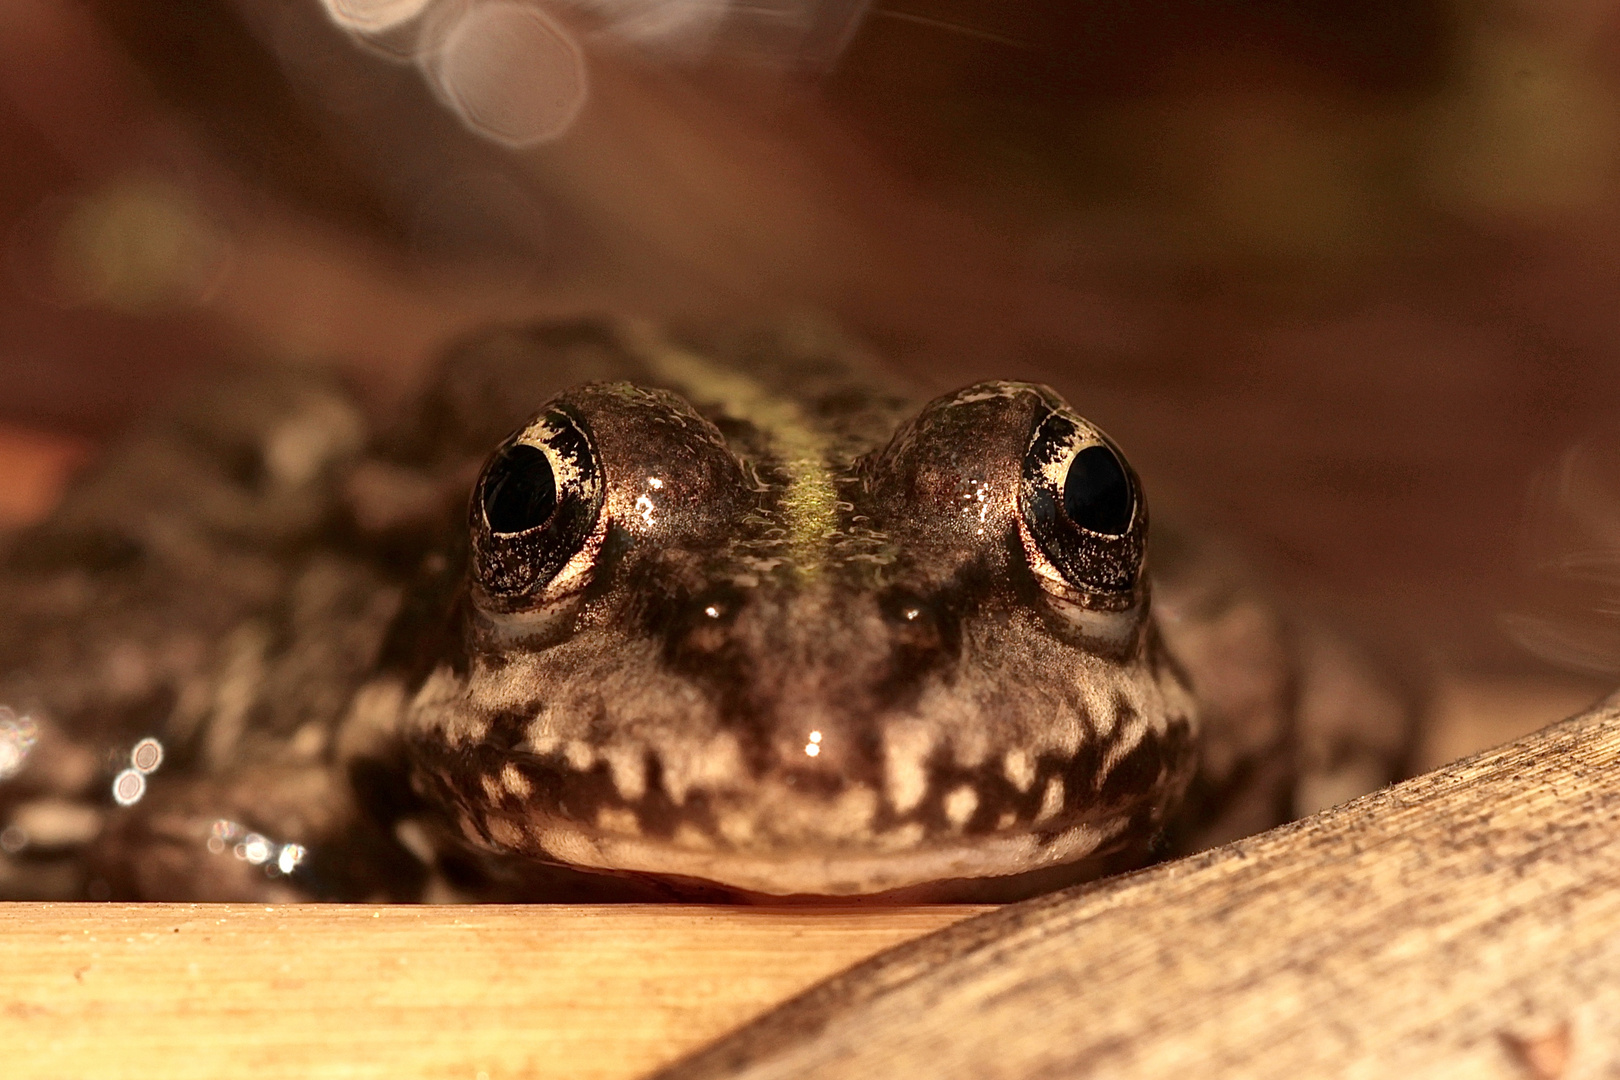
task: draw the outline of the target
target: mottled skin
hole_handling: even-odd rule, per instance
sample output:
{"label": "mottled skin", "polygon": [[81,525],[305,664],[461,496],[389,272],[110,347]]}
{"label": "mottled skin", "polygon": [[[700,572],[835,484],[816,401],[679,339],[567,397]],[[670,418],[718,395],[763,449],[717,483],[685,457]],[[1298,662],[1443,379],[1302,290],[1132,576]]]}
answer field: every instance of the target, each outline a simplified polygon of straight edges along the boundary
{"label": "mottled skin", "polygon": [[[918,409],[850,345],[822,332],[779,329],[687,350],[634,325],[576,323],[490,331],[450,351],[436,381],[402,417],[372,424],[337,385],[303,372],[247,375],[149,428],[77,488],[49,524],[11,541],[0,591],[0,767],[0,893],[37,897],[482,899],[683,896],[1009,897],[1091,876],[1280,821],[1324,792],[1336,797],[1387,780],[1406,744],[1408,711],[1333,639],[1292,629],[1210,550],[1154,538],[1169,556],[1147,577],[1147,504],[1117,449],[1049,389],[1022,383],[981,383]],[[1079,452],[1124,468],[1119,519],[1090,530],[1072,520],[1063,485]],[[131,806],[114,805],[114,781],[141,736],[157,737],[166,755]],[[511,501],[542,453],[552,503]]]}

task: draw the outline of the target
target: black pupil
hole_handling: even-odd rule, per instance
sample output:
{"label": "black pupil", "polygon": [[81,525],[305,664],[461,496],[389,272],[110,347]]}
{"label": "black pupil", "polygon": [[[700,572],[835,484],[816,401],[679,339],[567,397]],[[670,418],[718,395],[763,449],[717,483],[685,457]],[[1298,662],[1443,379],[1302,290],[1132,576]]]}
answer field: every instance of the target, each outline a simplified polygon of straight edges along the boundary
{"label": "black pupil", "polygon": [[518,443],[504,450],[492,465],[484,486],[483,499],[486,519],[494,533],[510,534],[524,532],[544,524],[551,516],[557,504],[557,493],[554,473],[545,453],[538,448]]}
{"label": "black pupil", "polygon": [[1093,532],[1110,535],[1120,535],[1126,531],[1132,518],[1133,502],[1128,479],[1116,455],[1105,445],[1092,445],[1080,451],[1070,465],[1064,485],[1064,507],[1067,515],[1074,524]]}

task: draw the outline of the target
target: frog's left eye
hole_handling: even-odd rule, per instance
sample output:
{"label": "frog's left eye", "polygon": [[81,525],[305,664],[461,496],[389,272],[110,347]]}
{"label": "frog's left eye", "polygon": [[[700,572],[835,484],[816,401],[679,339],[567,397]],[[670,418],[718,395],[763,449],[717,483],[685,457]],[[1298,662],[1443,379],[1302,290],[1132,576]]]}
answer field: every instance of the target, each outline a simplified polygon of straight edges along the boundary
{"label": "frog's left eye", "polygon": [[585,421],[558,407],[541,414],[491,456],[478,483],[470,509],[474,571],[481,585],[491,594],[511,598],[529,596],[550,583],[587,542],[593,532],[603,501],[601,470]]}
{"label": "frog's left eye", "polygon": [[1104,600],[1131,593],[1141,572],[1147,512],[1135,476],[1119,450],[1101,431],[1066,410],[1054,410],[1040,423],[1032,437],[1025,459],[1021,504],[1025,525],[1049,566],[1068,586]]}
{"label": "frog's left eye", "polygon": [[494,534],[513,535],[544,526],[558,506],[556,474],[544,449],[518,442],[499,452],[489,466],[482,488],[482,500],[486,523]]}

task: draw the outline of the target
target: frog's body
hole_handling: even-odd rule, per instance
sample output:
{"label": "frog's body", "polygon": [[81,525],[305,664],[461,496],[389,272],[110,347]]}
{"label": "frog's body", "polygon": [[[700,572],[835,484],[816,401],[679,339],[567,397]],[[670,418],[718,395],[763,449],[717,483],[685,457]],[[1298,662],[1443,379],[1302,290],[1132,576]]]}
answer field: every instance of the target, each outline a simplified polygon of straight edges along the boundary
{"label": "frog's body", "polygon": [[8,822],[0,890],[13,895],[244,899],[574,896],[598,878],[549,868],[607,871],[635,894],[1006,896],[1143,862],[1171,838],[1184,845],[1274,823],[1317,777],[1381,783],[1402,748],[1406,712],[1322,639],[1295,634],[1201,555],[1182,555],[1160,579],[1156,623],[1144,566],[1146,503],[1119,451],[1051,391],[1025,383],[982,383],[917,410],[837,342],[777,332],[710,358],[629,327],[582,323],[493,332],[456,349],[410,419],[376,435],[344,394],[318,379],[258,376],[155,428],[74,492],[51,523],[15,542],[0,587],[0,705],[0,821]]}

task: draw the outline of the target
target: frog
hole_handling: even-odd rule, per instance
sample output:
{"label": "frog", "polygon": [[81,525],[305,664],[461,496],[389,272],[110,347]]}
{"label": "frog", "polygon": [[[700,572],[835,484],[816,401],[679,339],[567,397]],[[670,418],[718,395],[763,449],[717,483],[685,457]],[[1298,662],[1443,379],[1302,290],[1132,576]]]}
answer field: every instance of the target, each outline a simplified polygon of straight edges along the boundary
{"label": "frog", "polygon": [[407,402],[380,410],[328,369],[264,364],[227,371],[131,435],[76,482],[48,520],[4,539],[0,590],[0,894],[12,899],[439,902],[677,900],[868,903],[1015,899],[1219,844],[1379,786],[1400,775],[1417,730],[1414,696],[1345,638],[1287,613],[1223,545],[1150,519],[1143,483],[1118,444],[1047,385],[987,380],[925,402],[867,347],[813,319],[681,334],[617,316],[486,327],[450,345]]}

